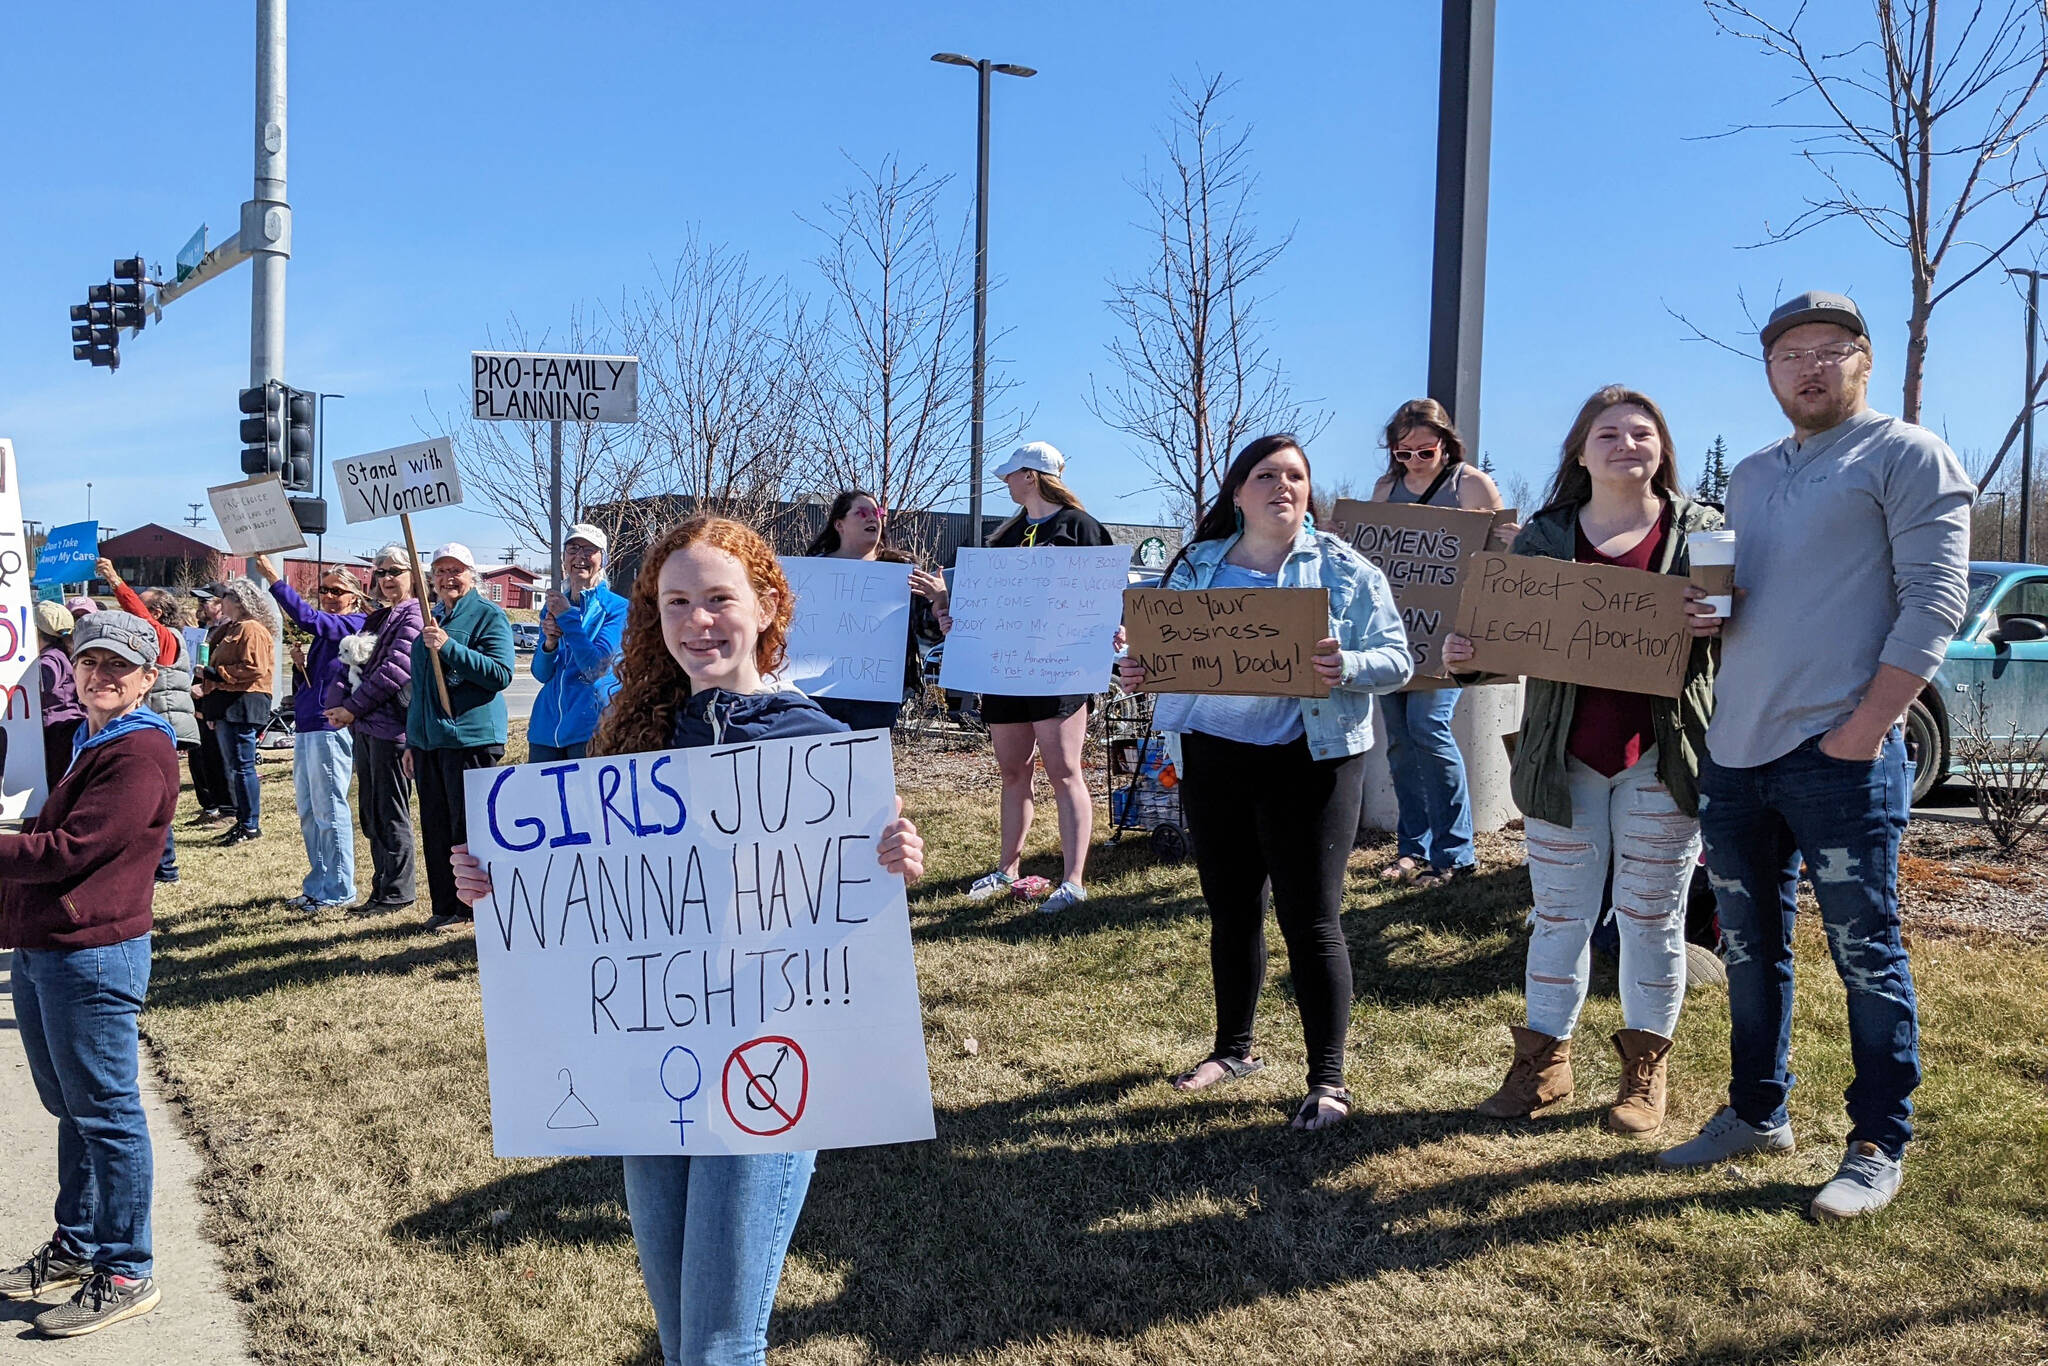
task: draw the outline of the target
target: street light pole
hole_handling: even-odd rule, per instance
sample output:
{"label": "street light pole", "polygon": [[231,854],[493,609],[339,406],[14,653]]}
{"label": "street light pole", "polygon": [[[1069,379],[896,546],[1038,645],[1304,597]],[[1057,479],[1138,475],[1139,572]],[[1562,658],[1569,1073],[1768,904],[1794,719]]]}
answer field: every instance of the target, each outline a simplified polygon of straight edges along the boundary
{"label": "street light pole", "polygon": [[1440,66],[1435,218],[1427,392],[1450,412],[1468,449],[1480,451],[1480,397],[1489,180],[1495,0],[1443,0]]}
{"label": "street light pole", "polygon": [[[344,399],[347,395],[336,393],[317,393],[316,398],[316,462],[317,497],[324,499],[324,480],[326,469],[324,457],[324,446],[326,431],[324,416],[324,404],[329,399]],[[318,572],[325,577],[324,534],[316,534],[316,557]]]}
{"label": "street light pole", "polygon": [[253,198],[242,206],[239,241],[252,255],[252,296],[250,350],[250,388],[260,388],[283,378],[285,333],[285,272],[290,253],[291,213],[286,197],[286,0],[257,0],[255,147]]}
{"label": "street light pole", "polygon": [[2029,269],[2009,269],[2008,275],[2026,276],[2028,280],[2026,318],[2027,328],[2023,390],[2025,401],[2021,452],[2018,527],[2018,561],[2032,562],[2030,542],[2034,441],[2034,423],[2033,380],[2036,373],[2036,340],[2040,329],[2039,314],[2040,283],[2043,271]]}
{"label": "street light pole", "polygon": [[984,472],[987,260],[987,228],[989,189],[990,101],[992,72],[1026,78],[1036,75],[1036,69],[1008,63],[999,64],[954,53],[937,53],[931,61],[974,68],[978,78],[977,166],[972,381],[970,424],[970,459],[969,532],[966,544],[979,548],[983,543],[982,499]]}

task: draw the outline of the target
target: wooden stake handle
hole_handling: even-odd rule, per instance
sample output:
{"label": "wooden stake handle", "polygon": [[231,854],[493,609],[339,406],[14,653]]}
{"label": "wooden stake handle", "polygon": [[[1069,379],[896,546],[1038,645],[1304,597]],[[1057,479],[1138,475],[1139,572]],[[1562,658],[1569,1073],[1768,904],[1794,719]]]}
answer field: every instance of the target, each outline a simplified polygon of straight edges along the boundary
{"label": "wooden stake handle", "polygon": [[[452,719],[454,714],[438,650],[429,651],[438,697],[444,713]],[[407,548],[413,563],[415,576],[422,572],[419,555],[409,514],[401,512],[401,522]],[[418,594],[424,618],[431,612],[431,590],[420,584]]]}

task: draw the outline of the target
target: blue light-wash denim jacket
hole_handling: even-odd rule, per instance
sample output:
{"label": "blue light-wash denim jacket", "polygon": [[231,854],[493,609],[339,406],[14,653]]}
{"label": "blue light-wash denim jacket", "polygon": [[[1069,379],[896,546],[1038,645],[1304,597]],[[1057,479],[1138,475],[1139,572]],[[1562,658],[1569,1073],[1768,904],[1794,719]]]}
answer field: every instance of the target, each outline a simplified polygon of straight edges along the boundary
{"label": "blue light-wash denim jacket", "polygon": [[[1301,698],[1304,728],[1312,756],[1320,761],[1362,754],[1372,746],[1372,694],[1396,690],[1412,676],[1412,655],[1392,592],[1381,571],[1338,538],[1304,525],[1280,570],[1278,587],[1326,588],[1329,593],[1330,635],[1340,642],[1343,664],[1342,677],[1326,698]],[[1239,536],[1196,542],[1188,547],[1164,587],[1179,590],[1207,588]],[[1188,694],[1162,694],[1156,705],[1154,726],[1163,732],[1180,730],[1194,699]]]}

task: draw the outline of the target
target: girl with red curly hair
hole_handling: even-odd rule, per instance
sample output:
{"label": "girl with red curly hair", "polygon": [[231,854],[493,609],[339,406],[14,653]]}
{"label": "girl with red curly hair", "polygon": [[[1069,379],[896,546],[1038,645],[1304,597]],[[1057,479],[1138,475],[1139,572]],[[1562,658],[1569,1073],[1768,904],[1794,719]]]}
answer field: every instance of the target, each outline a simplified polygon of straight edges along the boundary
{"label": "girl with red curly hair", "polygon": [[[589,748],[593,757],[846,731],[802,693],[774,690],[763,680],[782,665],[794,599],[770,547],[758,533],[730,519],[698,515],[669,530],[650,547],[633,584],[615,695]],[[626,1156],[623,1160],[627,1205],[666,1363],[757,1360],[765,1354],[768,1319],[786,1250],[810,1182],[815,1152],[718,1156]],[[915,881],[923,872],[923,842],[898,800],[898,817],[884,829],[878,848],[882,870]],[[453,851],[457,892],[473,905],[490,895],[489,875],[464,846]]]}

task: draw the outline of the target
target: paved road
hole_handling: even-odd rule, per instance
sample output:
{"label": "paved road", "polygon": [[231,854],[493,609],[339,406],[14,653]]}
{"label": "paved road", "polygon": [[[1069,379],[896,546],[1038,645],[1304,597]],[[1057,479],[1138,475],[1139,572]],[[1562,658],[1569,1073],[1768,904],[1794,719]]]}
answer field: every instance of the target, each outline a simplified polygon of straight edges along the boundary
{"label": "paved road", "polygon": [[[63,1299],[65,1292],[53,1292],[41,1302],[0,1302],[0,1342],[20,1339],[20,1345],[0,1353],[0,1360],[45,1363],[147,1363],[158,1366],[253,1362],[236,1305],[223,1288],[218,1252],[202,1233],[203,1206],[195,1187],[204,1164],[157,1091],[153,1063],[145,1051],[141,1067],[143,1095],[154,1154],[153,1241],[162,1300],[158,1308],[142,1318],[75,1340],[47,1340],[32,1336],[29,1319]],[[56,1182],[56,1121],[44,1111],[33,1088],[14,1014],[11,987],[13,953],[0,951],[0,1154],[0,1260],[12,1267],[49,1236]]]}
{"label": "paved road", "polygon": [[540,687],[539,683],[531,674],[531,653],[522,651],[516,655],[513,681],[505,693],[509,720],[529,719]]}
{"label": "paved road", "polygon": [[1916,819],[1962,823],[1975,823],[1982,819],[1976,803],[1973,788],[1960,782],[1951,780],[1932,789],[1924,800],[1912,809],[1912,818]]}

